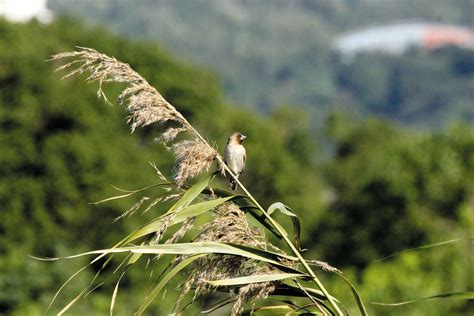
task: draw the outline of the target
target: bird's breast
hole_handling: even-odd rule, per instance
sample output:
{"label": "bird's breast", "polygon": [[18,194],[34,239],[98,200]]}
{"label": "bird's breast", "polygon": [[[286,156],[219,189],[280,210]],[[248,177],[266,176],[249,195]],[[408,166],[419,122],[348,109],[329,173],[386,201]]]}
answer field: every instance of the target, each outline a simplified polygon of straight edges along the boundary
{"label": "bird's breast", "polygon": [[227,164],[232,171],[234,173],[238,175],[239,174],[243,171],[245,161],[244,160],[245,153],[245,149],[242,145],[238,144],[229,144],[226,148],[225,155],[225,159],[227,163]]}

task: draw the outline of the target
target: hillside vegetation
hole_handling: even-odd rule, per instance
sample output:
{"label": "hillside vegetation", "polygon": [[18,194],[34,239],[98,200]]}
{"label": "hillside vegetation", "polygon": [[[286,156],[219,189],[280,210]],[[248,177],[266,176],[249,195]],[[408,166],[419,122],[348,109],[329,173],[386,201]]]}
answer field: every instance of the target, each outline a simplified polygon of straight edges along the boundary
{"label": "hillside vegetation", "polygon": [[375,114],[415,127],[438,129],[458,119],[473,120],[472,93],[474,88],[473,51],[445,50],[433,52],[414,51],[404,56],[393,57],[374,54],[362,55],[349,65],[344,64],[331,50],[332,41],[337,36],[357,28],[403,20],[421,20],[431,22],[449,23],[474,27],[474,2],[470,0],[421,0],[357,1],[295,0],[221,1],[217,0],[197,1],[140,1],[136,3],[126,0],[83,1],[51,0],[49,6],[60,14],[67,14],[83,18],[90,23],[107,26],[114,32],[128,37],[151,40],[161,43],[176,55],[215,71],[222,82],[226,97],[233,103],[268,113],[282,105],[297,105],[310,110],[313,126],[320,127],[328,112],[338,108],[348,108],[364,117],[368,114]]}

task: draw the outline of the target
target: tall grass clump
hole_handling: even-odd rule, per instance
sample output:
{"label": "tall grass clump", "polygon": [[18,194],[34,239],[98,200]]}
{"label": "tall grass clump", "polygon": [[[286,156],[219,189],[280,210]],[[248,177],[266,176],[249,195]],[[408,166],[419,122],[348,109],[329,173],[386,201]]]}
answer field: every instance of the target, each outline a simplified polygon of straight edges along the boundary
{"label": "tall grass clump", "polygon": [[[98,203],[139,194],[158,187],[163,189],[151,199],[144,197],[117,219],[129,216],[139,210],[150,213],[159,205],[169,205],[162,214],[157,214],[155,219],[134,230],[111,248],[92,251],[68,257],[95,255],[91,263],[104,262],[97,275],[108,265],[112,263],[111,258],[123,253],[122,262],[116,269],[119,275],[112,297],[110,310],[112,315],[121,277],[138,261],[147,256],[152,265],[159,259],[169,263],[137,310],[135,315],[141,315],[160,293],[173,285],[173,277],[186,271],[188,277],[180,287],[180,294],[174,308],[175,313],[181,313],[198,298],[218,291],[227,294],[226,298],[202,312],[209,312],[232,303],[231,315],[246,313],[255,314],[272,311],[293,314],[344,315],[344,308],[337,298],[331,296],[312,268],[340,275],[347,282],[340,271],[323,262],[304,259],[299,243],[299,217],[289,208],[278,201],[265,209],[230,170],[219,153],[188,121],[175,107],[165,100],[161,94],[127,64],[89,48],[80,48],[76,51],[61,53],[53,56],[52,61],[69,60],[57,70],[71,70],[66,76],[86,74],[86,82],[98,82],[98,97],[110,103],[103,90],[104,83],[122,83],[125,87],[118,97],[118,103],[124,106],[129,113],[128,120],[132,132],[137,128],[159,123],[166,127],[157,139],[176,156],[171,179],[166,178],[157,167],[153,165],[159,181],[148,187],[103,200]],[[233,178],[244,194],[238,195],[215,187],[213,180],[220,173]],[[290,235],[271,215],[277,211],[286,215],[293,225],[294,235]],[[60,314],[64,313],[79,299],[95,287],[95,278],[71,303],[64,307]],[[364,306],[355,289],[351,285],[360,313],[366,315]],[[270,242],[267,235],[273,235],[283,241],[283,246],[278,247]],[[211,214],[210,220],[198,227],[193,227],[199,218],[202,222],[203,214]],[[251,226],[246,217],[251,216],[261,223],[261,228]],[[264,300],[271,297],[275,300]]]}

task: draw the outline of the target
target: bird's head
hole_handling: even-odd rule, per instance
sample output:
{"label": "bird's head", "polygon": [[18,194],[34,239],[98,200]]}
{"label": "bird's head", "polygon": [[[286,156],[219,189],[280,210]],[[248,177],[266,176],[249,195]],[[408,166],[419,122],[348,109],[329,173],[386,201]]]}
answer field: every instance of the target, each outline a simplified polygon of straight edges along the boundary
{"label": "bird's head", "polygon": [[240,144],[248,137],[239,132],[235,132],[229,137],[228,142],[229,143],[233,142],[234,143]]}

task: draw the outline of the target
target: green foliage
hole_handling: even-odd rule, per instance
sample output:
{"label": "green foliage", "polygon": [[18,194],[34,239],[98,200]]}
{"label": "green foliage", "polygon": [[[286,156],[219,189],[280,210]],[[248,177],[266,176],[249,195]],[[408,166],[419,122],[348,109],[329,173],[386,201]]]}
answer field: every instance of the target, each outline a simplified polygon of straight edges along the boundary
{"label": "green foliage", "polygon": [[390,56],[379,54],[367,54],[359,55],[352,64],[342,65],[338,71],[338,80],[342,91],[354,97],[355,101],[354,106],[361,106],[370,112],[398,121],[426,128],[438,129],[447,123],[461,118],[469,122],[474,115],[471,92],[474,84],[474,76],[468,61],[474,57],[472,51],[463,50],[455,48],[446,48],[430,53],[419,51],[414,51],[403,56]]}
{"label": "green foliage", "polygon": [[375,120],[369,120],[346,130],[345,121],[336,118],[331,129],[335,139],[335,152],[334,161],[330,163],[328,171],[329,178],[334,187],[335,201],[315,232],[322,235],[323,243],[337,244],[338,251],[331,250],[326,253],[331,262],[342,264],[350,263],[363,266],[370,261],[391,253],[425,243],[451,239],[450,237],[462,237],[468,227],[459,227],[459,230],[446,232],[444,226],[453,221],[460,222],[459,212],[465,203],[469,203],[473,193],[470,183],[474,177],[474,164],[471,156],[474,144],[474,135],[472,130],[464,126],[454,127],[447,131],[428,135],[404,132],[396,129],[386,122]]}
{"label": "green foliage", "polygon": [[[328,163],[327,176],[333,190],[334,199],[324,216],[312,232],[312,239],[317,241],[319,251],[325,259],[339,267],[351,267],[359,280],[357,286],[366,302],[396,303],[443,293],[473,290],[472,269],[472,241],[459,242],[454,245],[405,253],[387,261],[372,262],[377,259],[410,248],[457,238],[472,238],[473,200],[474,193],[471,184],[474,177],[473,151],[474,131],[468,126],[458,125],[442,132],[428,134],[405,131],[396,128],[385,121],[373,119],[358,123],[348,123],[344,116],[334,116],[328,131],[334,141],[334,160]],[[462,315],[473,306],[461,300],[442,300],[397,307],[377,306],[369,305],[369,313],[389,315],[417,315],[422,311],[427,314],[438,315]],[[335,290],[333,286],[335,295],[341,295],[342,291]]]}

